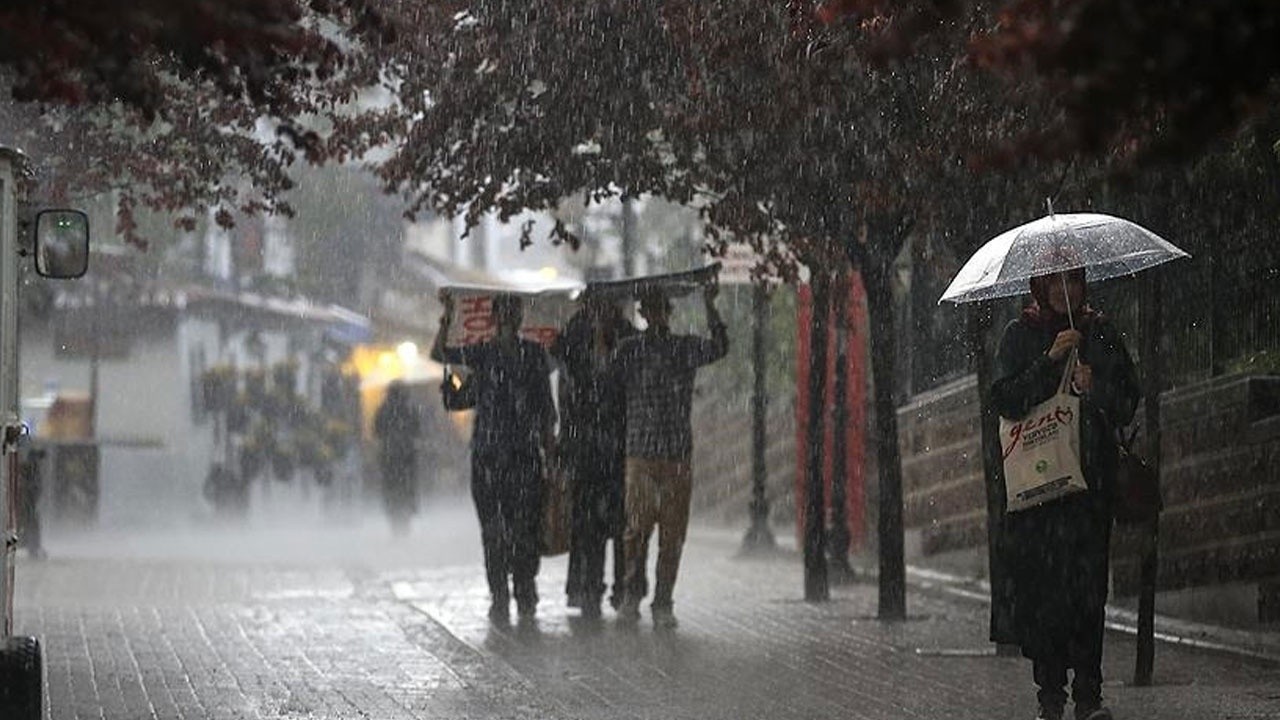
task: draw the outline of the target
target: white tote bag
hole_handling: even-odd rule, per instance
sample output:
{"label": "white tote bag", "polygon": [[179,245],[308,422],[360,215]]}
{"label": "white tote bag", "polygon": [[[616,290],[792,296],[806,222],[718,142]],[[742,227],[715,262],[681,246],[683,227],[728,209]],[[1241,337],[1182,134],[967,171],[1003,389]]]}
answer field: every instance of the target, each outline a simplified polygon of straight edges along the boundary
{"label": "white tote bag", "polygon": [[1076,359],[1074,351],[1054,396],[1033,408],[1023,419],[1016,421],[1001,418],[1000,429],[1008,512],[1014,512],[1037,506],[1088,489],[1080,463],[1080,399],[1069,391],[1070,380]]}

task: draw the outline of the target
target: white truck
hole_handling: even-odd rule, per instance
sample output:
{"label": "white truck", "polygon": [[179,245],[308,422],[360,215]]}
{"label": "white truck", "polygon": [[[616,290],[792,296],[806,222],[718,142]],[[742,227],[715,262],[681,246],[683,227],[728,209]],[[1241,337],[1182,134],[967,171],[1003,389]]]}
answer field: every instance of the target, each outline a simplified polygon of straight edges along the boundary
{"label": "white truck", "polygon": [[20,228],[19,206],[25,181],[30,175],[30,164],[20,151],[0,145],[0,534],[4,546],[0,551],[0,650],[0,718],[7,720],[38,720],[42,719],[43,673],[41,651],[36,637],[13,637],[15,558],[19,542],[17,519],[18,447],[26,432],[19,410],[18,325],[19,263],[34,255],[36,272],[45,277],[68,279],[80,277],[87,271],[89,233],[87,216],[79,210],[48,209],[37,212],[32,223]]}

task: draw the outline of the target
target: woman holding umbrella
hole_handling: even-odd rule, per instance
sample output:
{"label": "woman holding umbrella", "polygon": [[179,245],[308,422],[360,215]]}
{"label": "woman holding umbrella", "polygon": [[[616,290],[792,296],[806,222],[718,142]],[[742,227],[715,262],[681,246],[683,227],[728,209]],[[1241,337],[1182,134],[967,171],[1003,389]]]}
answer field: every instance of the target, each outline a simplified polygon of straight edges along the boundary
{"label": "woman holding umbrella", "polygon": [[1131,359],[1116,328],[1087,304],[1084,268],[1032,277],[1029,282],[1032,302],[1005,330],[998,350],[992,394],[995,407],[1002,417],[1018,421],[1057,392],[1069,363],[1075,363],[1070,375],[1072,390],[1080,396],[1080,461],[1088,490],[1005,516],[1014,598],[1014,628],[1024,656],[1032,660],[1034,678],[1038,687],[1039,719],[1058,720],[1064,713],[1068,669],[1074,672],[1071,689],[1076,720],[1108,720],[1112,715],[1102,704],[1102,652],[1109,569],[1109,544],[1113,521],[1111,493],[1117,466],[1116,429],[1130,424],[1141,396]]}

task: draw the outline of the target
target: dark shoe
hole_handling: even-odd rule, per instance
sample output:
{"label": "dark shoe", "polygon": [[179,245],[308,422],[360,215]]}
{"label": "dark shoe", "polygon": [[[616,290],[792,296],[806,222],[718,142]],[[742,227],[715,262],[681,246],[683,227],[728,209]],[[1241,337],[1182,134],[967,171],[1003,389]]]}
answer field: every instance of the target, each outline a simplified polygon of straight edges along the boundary
{"label": "dark shoe", "polygon": [[1064,709],[1060,707],[1058,708],[1051,708],[1041,705],[1037,715],[1036,720],[1062,720],[1064,713]]}
{"label": "dark shoe", "polygon": [[652,620],[655,628],[662,629],[673,629],[679,625],[672,608],[668,606],[651,607]]}
{"label": "dark shoe", "polygon": [[570,608],[583,608],[584,598],[580,593],[571,593],[567,595],[566,606]]}
{"label": "dark shoe", "polygon": [[1076,720],[1113,720],[1113,716],[1110,710],[1102,706],[1089,709],[1082,709],[1077,707],[1075,713]]}
{"label": "dark shoe", "polygon": [[491,604],[488,613],[488,617],[490,621],[496,624],[509,624],[510,618],[509,600],[500,600],[494,599]]}
{"label": "dark shoe", "polygon": [[536,616],[537,602],[536,600],[521,600],[517,602],[518,615],[522,619],[529,619]]}
{"label": "dark shoe", "polygon": [[631,625],[635,625],[640,619],[639,601],[624,600],[620,605],[617,611],[617,621],[622,624]]}

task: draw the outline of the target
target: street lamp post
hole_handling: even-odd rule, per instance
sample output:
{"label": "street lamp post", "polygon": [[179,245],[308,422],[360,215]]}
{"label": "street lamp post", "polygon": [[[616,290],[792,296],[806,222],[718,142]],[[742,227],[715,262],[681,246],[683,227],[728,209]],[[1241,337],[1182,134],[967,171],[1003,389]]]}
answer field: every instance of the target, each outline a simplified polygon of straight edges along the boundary
{"label": "street lamp post", "polygon": [[753,289],[753,325],[752,348],[754,379],[752,402],[752,499],[749,506],[751,523],[743,541],[742,552],[746,554],[765,552],[775,549],[776,544],[775,538],[769,527],[769,504],[766,494],[767,473],[766,458],[766,428],[767,406],[766,381],[765,330],[769,297],[767,285],[758,282]]}
{"label": "street lamp post", "polygon": [[825,400],[828,339],[829,278],[816,271],[811,277],[812,311],[810,315],[808,401],[808,418],[805,454],[806,460],[804,530],[804,573],[805,601],[822,602],[829,599],[828,562],[826,556],[826,539],[823,465]]}

